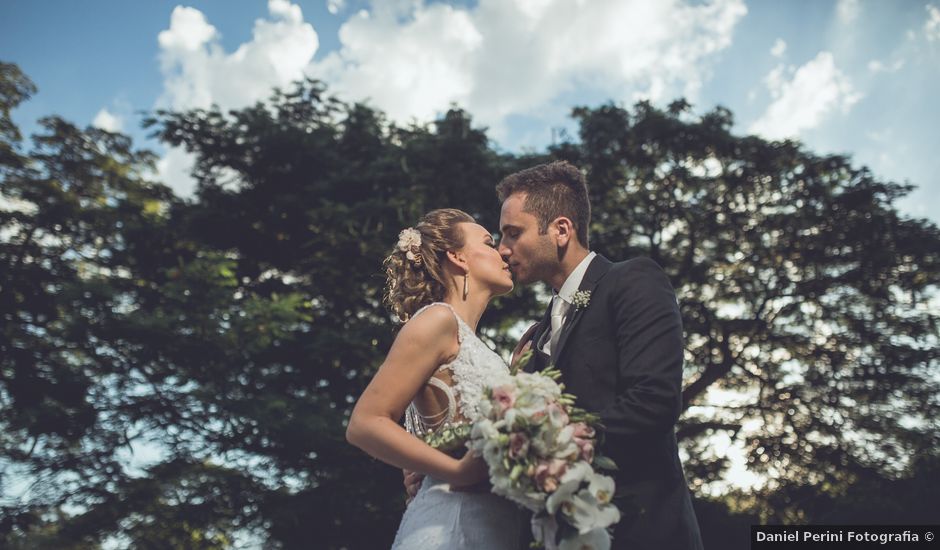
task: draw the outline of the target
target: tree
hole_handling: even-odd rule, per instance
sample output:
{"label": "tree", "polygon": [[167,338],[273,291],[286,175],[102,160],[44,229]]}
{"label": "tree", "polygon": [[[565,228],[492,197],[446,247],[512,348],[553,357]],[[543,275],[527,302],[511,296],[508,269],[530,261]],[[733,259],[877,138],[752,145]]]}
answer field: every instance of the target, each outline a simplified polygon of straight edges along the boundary
{"label": "tree", "polygon": [[[195,426],[203,432],[213,419],[212,411],[201,407],[188,374],[214,365],[200,360],[199,351],[231,344],[211,330],[231,308],[229,260],[220,253],[198,248],[181,233],[176,212],[185,206],[164,186],[150,181],[155,156],[145,151],[134,151],[128,137],[93,128],[82,130],[57,117],[47,117],[29,152],[22,152],[15,126],[4,134],[1,193],[6,207],[0,213],[2,283],[0,301],[4,321],[0,339],[0,418],[3,509],[0,537],[10,547],[95,548],[110,535],[120,532],[131,541],[186,540],[201,548],[215,547],[233,531],[232,512],[219,504],[237,494],[202,459],[206,445],[192,438]],[[33,86],[15,66],[4,64],[1,71],[4,113],[27,97]],[[125,455],[148,440],[158,442],[168,450],[167,460],[143,473],[134,471]],[[246,297],[254,315],[264,316],[290,308],[251,295]],[[162,524],[163,519],[186,518],[185,523]],[[191,495],[206,503],[193,506]],[[202,508],[213,513],[191,515]]]}
{"label": "tree", "polygon": [[[496,150],[468,114],[455,107],[428,125],[396,126],[367,105],[342,103],[310,80],[246,108],[155,112],[147,123],[159,140],[195,154],[196,195],[184,201],[152,178],[154,157],[123,136],[49,117],[27,151],[8,113],[35,89],[14,65],[0,65],[0,195],[7,205],[0,213],[0,304],[4,321],[0,339],[0,542],[14,548],[98,548],[109,539],[131,547],[223,548],[252,536],[271,548],[369,548],[390,542],[404,507],[400,473],[346,444],[343,431],[353,402],[380,363],[395,334],[396,322],[382,305],[382,261],[401,230],[430,208],[459,206],[495,231],[499,207],[493,188],[502,175],[552,157],[570,159],[587,169],[594,208],[592,247],[614,259],[647,253],[666,268],[679,294],[687,333],[686,415],[680,430],[692,479],[702,492],[723,475],[725,462],[703,449],[714,434],[729,432],[749,446],[753,468],[770,476],[766,493],[720,495],[699,504],[718,538],[721,525],[742,525],[760,512],[765,520],[820,517],[854,490],[914,475],[905,458],[918,450],[928,459],[936,448],[936,312],[927,306],[937,283],[937,227],[898,215],[892,204],[907,188],[881,182],[843,157],[817,157],[796,143],[732,136],[730,112],[719,109],[696,119],[681,101],[664,111],[641,103],[632,112],[613,106],[576,110],[581,139],[554,147],[546,155],[518,156]],[[483,336],[505,354],[512,345],[509,328],[537,317],[543,309],[529,287],[495,302],[481,322]],[[127,458],[146,444],[156,456],[144,465]],[[741,396],[737,406],[718,403],[715,388]],[[16,476],[36,481],[23,497]]]}
{"label": "tree", "polygon": [[[767,476],[765,499],[794,484],[815,490],[840,491],[867,469],[896,478],[908,468],[910,456],[938,449],[938,310],[929,302],[937,293],[940,233],[932,222],[902,217],[893,204],[912,187],[879,181],[866,168],[854,168],[846,156],[817,156],[793,141],[769,142],[757,137],[732,135],[732,114],[721,107],[700,117],[691,116],[688,104],[679,100],[663,111],[641,101],[632,112],[613,105],[573,111],[580,125],[580,142],[563,144],[552,152],[586,168],[596,211],[592,226],[595,248],[615,258],[648,255],[664,267],[677,290],[685,327],[687,382],[683,394],[686,413],[678,433],[687,452],[694,485],[701,487],[722,477],[727,460],[711,449],[711,435],[723,432],[744,442],[750,468]],[[799,504],[790,502],[763,509],[763,519],[799,519]]]}
{"label": "tree", "polygon": [[[9,447],[18,449],[35,442],[49,453],[45,462],[23,451],[9,463],[45,480],[48,492],[7,507],[6,535],[12,544],[64,546],[68,540],[94,544],[116,534],[141,546],[158,541],[201,541],[199,547],[214,547],[247,530],[284,548],[309,547],[312,540],[329,547],[371,547],[377,539],[392,537],[403,507],[400,473],[373,461],[344,442],[345,421],[354,400],[392,340],[395,324],[381,304],[381,262],[399,228],[412,224],[426,210],[463,197],[462,207],[495,221],[498,204],[488,183],[508,168],[461,111],[453,110],[434,125],[396,128],[366,106],[341,104],[312,82],[273,96],[269,102],[224,114],[216,110],[156,114],[151,123],[168,143],[186,145],[197,155],[197,200],[184,202],[142,176],[153,167],[149,153],[132,153],[127,138],[50,119],[49,134],[37,138],[36,149],[23,157],[24,170],[4,180],[3,195],[29,206],[13,212],[5,257],[23,289],[35,288],[36,275],[21,270],[14,253],[34,225],[60,232],[58,248],[39,238],[30,252],[29,264],[53,265],[88,303],[78,308],[54,285],[41,294],[51,312],[85,328],[57,341],[42,332],[26,343],[15,340],[29,333],[28,308],[12,297],[11,351],[43,346],[82,373],[81,384],[64,392],[89,409],[86,417],[70,410],[47,422],[54,427],[83,418],[85,422],[58,448],[47,447],[47,433]],[[119,458],[141,440],[158,446],[163,456],[138,473]],[[60,201],[80,206],[72,210],[46,208],[54,191]],[[35,371],[37,359],[24,350],[21,371]],[[38,184],[60,167],[68,167],[46,188]],[[47,399],[37,400],[37,414],[55,410]],[[506,301],[534,306],[530,293]],[[70,487],[54,484],[71,473],[78,478]],[[96,458],[80,459],[77,449],[92,450]],[[55,514],[65,506],[79,512]],[[491,328],[494,340],[507,339]],[[21,385],[35,391],[31,378]]]}

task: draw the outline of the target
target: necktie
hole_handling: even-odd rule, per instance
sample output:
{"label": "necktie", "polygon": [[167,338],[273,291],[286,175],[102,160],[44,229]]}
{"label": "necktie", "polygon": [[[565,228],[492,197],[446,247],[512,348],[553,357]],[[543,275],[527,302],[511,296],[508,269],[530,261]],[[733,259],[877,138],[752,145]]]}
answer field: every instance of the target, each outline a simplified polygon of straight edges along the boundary
{"label": "necktie", "polygon": [[552,307],[550,316],[551,326],[550,342],[549,353],[552,354],[556,350],[558,341],[560,336],[563,324],[564,316],[566,309],[566,303],[557,293],[553,298]]}

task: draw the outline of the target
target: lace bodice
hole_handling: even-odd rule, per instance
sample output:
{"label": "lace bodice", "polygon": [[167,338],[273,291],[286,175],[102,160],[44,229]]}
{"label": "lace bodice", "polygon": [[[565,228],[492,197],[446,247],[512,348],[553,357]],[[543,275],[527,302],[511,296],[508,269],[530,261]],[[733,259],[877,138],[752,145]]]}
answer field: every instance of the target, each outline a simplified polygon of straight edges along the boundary
{"label": "lace bodice", "polygon": [[436,302],[420,308],[412,317],[412,319],[428,308],[438,306],[447,307],[454,315],[457,321],[459,350],[452,362],[440,366],[437,372],[449,370],[454,385],[448,386],[442,379],[431,376],[428,383],[442,390],[448,399],[448,408],[437,415],[424,416],[419,413],[413,401],[407,409],[405,416],[405,427],[412,434],[422,436],[457,421],[458,415],[464,420],[472,423],[479,418],[479,403],[483,399],[485,389],[495,384],[501,379],[509,376],[509,368],[500,356],[482,342],[449,304],[442,302]]}

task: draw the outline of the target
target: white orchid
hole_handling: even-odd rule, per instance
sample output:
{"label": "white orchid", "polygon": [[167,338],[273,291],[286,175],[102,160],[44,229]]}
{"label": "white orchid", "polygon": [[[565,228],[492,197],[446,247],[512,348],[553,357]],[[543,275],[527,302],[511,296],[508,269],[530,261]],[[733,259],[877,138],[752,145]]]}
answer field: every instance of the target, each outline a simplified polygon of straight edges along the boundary
{"label": "white orchid", "polygon": [[590,478],[588,490],[600,504],[610,504],[615,488],[613,478],[593,472]]}
{"label": "white orchid", "polygon": [[568,481],[562,481],[561,485],[546,499],[546,511],[551,514],[558,512],[566,503],[570,505],[575,493],[578,489],[580,485],[580,480],[570,480]]}
{"label": "white orchid", "polygon": [[607,527],[619,521],[620,517],[619,509],[612,505],[601,505],[588,490],[581,490],[568,500],[563,503],[561,510],[563,514],[582,535],[594,529]]}
{"label": "white orchid", "polygon": [[582,461],[578,461],[573,464],[562,478],[562,483],[572,482],[576,482],[580,485],[583,481],[587,480],[594,470],[590,465]]}
{"label": "white orchid", "polygon": [[558,550],[609,550],[611,546],[611,538],[605,529],[598,528],[590,531],[588,533],[582,534],[562,540],[558,546]]}

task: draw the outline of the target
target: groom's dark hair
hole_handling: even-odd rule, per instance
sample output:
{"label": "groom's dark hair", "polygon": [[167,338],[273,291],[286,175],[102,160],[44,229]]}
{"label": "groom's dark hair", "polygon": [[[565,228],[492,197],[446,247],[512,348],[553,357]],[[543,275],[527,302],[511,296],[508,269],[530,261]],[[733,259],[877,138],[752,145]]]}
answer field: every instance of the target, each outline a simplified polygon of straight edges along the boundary
{"label": "groom's dark hair", "polygon": [[513,194],[521,191],[527,195],[522,210],[535,216],[539,223],[539,234],[545,234],[551,222],[562,215],[572,221],[578,240],[584,247],[588,247],[588,228],[590,221],[590,205],[585,177],[578,168],[566,161],[555,161],[529,168],[506,176],[495,188],[501,203]]}

